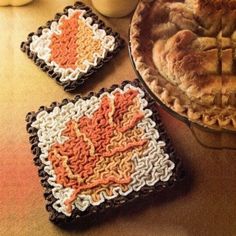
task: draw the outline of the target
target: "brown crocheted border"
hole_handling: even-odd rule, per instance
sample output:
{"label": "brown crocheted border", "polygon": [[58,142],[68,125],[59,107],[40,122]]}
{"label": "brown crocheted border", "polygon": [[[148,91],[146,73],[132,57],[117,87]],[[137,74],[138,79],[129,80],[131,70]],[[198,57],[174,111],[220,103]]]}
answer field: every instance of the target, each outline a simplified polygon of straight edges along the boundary
{"label": "brown crocheted border", "polygon": [[[33,32],[28,35],[27,41],[21,43],[21,50],[27,54],[29,58],[33,60],[35,64],[39,67],[45,72],[60,85],[63,86],[64,90],[68,92],[72,91],[76,89],[82,85],[87,79],[91,78],[91,75],[98,71],[103,65],[112,59],[121,49],[124,45],[124,40],[120,37],[118,33],[112,31],[112,29],[106,26],[104,22],[98,18],[98,16],[92,12],[91,8],[90,8],[81,2],[76,2],[73,6],[69,6],[65,7],[63,13],[56,13],[54,19],[47,22],[45,26],[40,26],[36,32]],[[107,53],[106,57],[99,62],[97,66],[91,67],[88,72],[82,75],[81,77],[74,81],[68,81],[62,82],[60,81],[61,73],[54,72],[54,66],[48,66],[43,59],[38,58],[37,53],[32,52],[30,49],[30,45],[32,41],[32,37],[35,35],[40,36],[42,35],[42,30],[45,28],[50,28],[53,22],[58,22],[61,16],[68,15],[68,9],[76,9],[85,10],[86,12],[84,15],[85,18],[90,17],[93,19],[93,24],[98,24],[99,28],[104,30],[108,35],[112,35],[115,39],[115,47],[113,51]]]}
{"label": "brown crocheted border", "polygon": [[153,186],[145,186],[141,188],[139,192],[134,191],[126,196],[118,196],[111,200],[106,200],[98,206],[94,206],[90,205],[85,211],[81,211],[76,208],[72,211],[72,215],[69,217],[63,214],[56,211],[52,206],[56,200],[52,193],[52,187],[47,181],[49,176],[44,170],[45,165],[41,162],[40,158],[41,150],[38,146],[39,141],[36,128],[32,127],[32,123],[36,120],[36,117],[38,113],[44,110],[48,112],[52,112],[55,106],[61,107],[66,104],[70,102],[74,103],[81,98],[79,95],[72,99],[64,99],[61,103],[53,102],[49,107],[41,106],[37,112],[31,112],[27,114],[26,119],[27,124],[26,128],[29,135],[29,141],[31,145],[31,150],[34,156],[34,162],[38,169],[39,176],[41,180],[41,183],[44,188],[44,196],[46,200],[46,208],[50,215],[50,220],[55,223],[61,225],[72,223],[77,223],[92,216],[99,214],[110,208],[115,208],[126,204],[133,201],[138,198],[144,197],[152,193],[161,191],[167,188],[174,187],[175,183],[183,179],[184,173],[180,159],[177,156],[169,138],[161,121],[158,113],[157,106],[156,102],[149,96],[144,88],[137,79],[132,82],[128,81],[124,81],[121,85],[114,85],[107,89],[103,88],[97,93],[90,92],[87,97],[81,97],[85,100],[89,99],[93,96],[99,97],[102,93],[107,92],[111,93],[113,91],[117,88],[123,89],[125,85],[130,84],[134,86],[142,89],[145,93],[145,98],[148,102],[147,108],[152,110],[153,114],[150,118],[156,123],[155,129],[157,129],[160,135],[159,140],[165,141],[166,145],[164,148],[165,153],[168,153],[170,160],[175,163],[175,167],[172,175],[168,182],[163,182],[159,181]]}

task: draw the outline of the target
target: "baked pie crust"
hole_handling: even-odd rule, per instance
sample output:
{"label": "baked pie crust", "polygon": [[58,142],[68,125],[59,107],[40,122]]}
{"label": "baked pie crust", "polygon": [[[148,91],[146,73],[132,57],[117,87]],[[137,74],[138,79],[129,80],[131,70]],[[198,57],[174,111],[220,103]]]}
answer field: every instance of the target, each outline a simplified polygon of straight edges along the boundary
{"label": "baked pie crust", "polygon": [[160,0],[148,1],[142,0],[138,5],[133,17],[130,30],[130,37],[131,53],[137,70],[140,74],[146,84],[157,97],[166,105],[176,112],[186,117],[190,120],[215,129],[223,128],[229,130],[236,130],[236,0]]}

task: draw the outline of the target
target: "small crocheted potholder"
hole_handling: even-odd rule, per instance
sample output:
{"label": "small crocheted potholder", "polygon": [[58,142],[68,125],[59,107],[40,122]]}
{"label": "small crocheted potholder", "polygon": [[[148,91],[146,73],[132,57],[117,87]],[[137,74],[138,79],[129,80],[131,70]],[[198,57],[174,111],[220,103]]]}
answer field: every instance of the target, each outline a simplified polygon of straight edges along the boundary
{"label": "small crocheted potholder", "polygon": [[47,22],[46,26],[42,26],[34,33],[30,33],[27,41],[21,44],[21,48],[34,62],[38,66],[63,87],[65,91],[72,91],[79,87],[86,79],[91,78],[91,75],[102,67],[106,62],[110,61],[123,45],[124,41],[120,38],[118,33],[112,32],[111,28],[105,26],[105,25],[92,11],[89,7],[80,2],[76,2],[74,6],[69,6],[65,8],[63,13],[56,13],[54,20]]}

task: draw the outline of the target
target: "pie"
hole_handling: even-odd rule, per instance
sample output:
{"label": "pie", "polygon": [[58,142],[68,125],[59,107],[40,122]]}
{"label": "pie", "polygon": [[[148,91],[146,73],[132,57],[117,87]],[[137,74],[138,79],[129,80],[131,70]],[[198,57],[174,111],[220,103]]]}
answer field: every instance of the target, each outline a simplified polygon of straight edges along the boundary
{"label": "pie", "polygon": [[211,128],[216,129],[236,130],[236,0],[164,0],[148,1],[143,0],[138,5],[132,20],[130,32],[130,38],[131,52],[135,66],[145,83],[161,102],[176,112],[192,121]]}

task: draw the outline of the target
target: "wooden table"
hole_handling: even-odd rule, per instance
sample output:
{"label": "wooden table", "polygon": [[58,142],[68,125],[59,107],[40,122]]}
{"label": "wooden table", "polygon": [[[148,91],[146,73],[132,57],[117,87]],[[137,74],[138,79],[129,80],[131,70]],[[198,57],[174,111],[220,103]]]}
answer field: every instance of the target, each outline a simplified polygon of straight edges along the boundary
{"label": "wooden table", "polygon": [[[182,123],[174,119],[164,111],[160,111],[168,132],[172,139],[175,147],[182,159],[187,173],[187,179],[170,192],[162,193],[155,198],[147,199],[143,203],[125,210],[121,209],[116,211],[112,216],[87,228],[60,229],[48,221],[48,214],[45,209],[42,187],[40,185],[36,169],[33,164],[25,128],[25,116],[28,111],[36,110],[41,105],[48,105],[54,100],[60,101],[64,98],[74,96],[65,92],[52,80],[35,66],[20,50],[20,42],[26,39],[27,34],[54,16],[55,12],[61,11],[64,6],[74,3],[70,0],[36,0],[31,4],[18,8],[0,8],[0,79],[1,83],[0,102],[0,151],[0,235],[15,235],[19,236],[38,235],[126,235],[151,235],[166,235],[170,236],[181,235],[236,235],[236,152],[230,151],[215,151],[201,147],[196,141],[187,127]],[[118,56],[91,79],[78,93],[84,94],[92,90],[98,91],[102,87],[106,87],[127,79],[131,80],[136,78],[129,60],[127,47]],[[127,40],[127,34],[130,17],[120,19],[106,19],[107,22]],[[85,2],[90,4],[90,0]]]}

